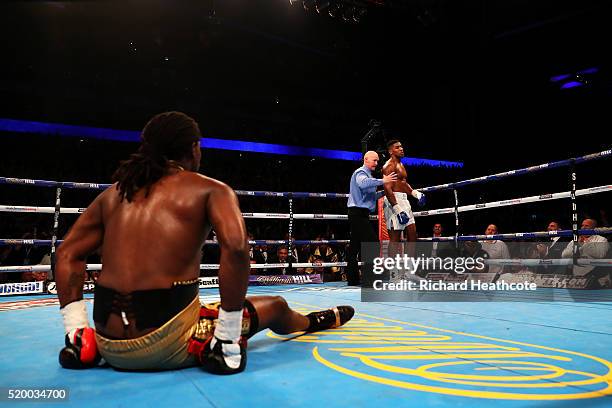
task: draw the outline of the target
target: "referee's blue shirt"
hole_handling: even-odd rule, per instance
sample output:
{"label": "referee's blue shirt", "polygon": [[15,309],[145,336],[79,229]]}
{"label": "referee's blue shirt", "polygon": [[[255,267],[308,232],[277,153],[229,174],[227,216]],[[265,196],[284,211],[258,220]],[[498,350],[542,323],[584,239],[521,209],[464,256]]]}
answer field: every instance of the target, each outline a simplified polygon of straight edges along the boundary
{"label": "referee's blue shirt", "polygon": [[353,172],[350,182],[350,189],[347,206],[367,209],[371,212],[375,210],[377,200],[385,193],[383,192],[376,193],[376,187],[383,185],[383,181],[372,177],[371,170],[364,165]]}

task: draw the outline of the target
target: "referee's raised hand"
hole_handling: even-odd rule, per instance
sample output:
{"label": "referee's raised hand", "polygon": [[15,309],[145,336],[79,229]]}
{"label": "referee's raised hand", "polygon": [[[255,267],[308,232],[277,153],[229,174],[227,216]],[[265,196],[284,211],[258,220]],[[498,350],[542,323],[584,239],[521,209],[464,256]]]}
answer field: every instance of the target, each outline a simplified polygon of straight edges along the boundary
{"label": "referee's raised hand", "polygon": [[383,175],[383,177],[382,179],[384,184],[388,184],[397,181],[397,174],[394,172],[391,173],[387,175]]}

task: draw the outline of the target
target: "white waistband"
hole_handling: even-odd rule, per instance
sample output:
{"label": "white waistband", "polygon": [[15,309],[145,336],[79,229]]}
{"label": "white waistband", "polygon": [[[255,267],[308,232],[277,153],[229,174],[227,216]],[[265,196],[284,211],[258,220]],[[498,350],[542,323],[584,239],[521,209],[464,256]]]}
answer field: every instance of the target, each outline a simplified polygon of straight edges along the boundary
{"label": "white waistband", "polygon": [[[408,197],[407,193],[403,192],[394,192],[395,197],[399,199],[406,200],[408,199]],[[385,198],[386,200],[386,195]]]}

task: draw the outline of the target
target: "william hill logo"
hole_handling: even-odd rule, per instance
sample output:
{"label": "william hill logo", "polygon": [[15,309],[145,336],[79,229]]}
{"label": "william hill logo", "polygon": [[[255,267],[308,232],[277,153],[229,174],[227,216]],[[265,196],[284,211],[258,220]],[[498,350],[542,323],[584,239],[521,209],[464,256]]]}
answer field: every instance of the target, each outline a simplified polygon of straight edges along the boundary
{"label": "william hill logo", "polygon": [[35,183],[35,181],[31,179],[22,179],[10,178],[6,178],[7,183],[18,184],[25,184],[34,185]]}
{"label": "william hill logo", "polygon": [[[268,336],[282,340],[309,344],[309,351],[317,362],[340,374],[353,377],[359,381],[372,382],[399,389],[473,398],[517,400],[567,400],[606,397],[612,396],[612,362],[582,353],[527,343],[459,332],[361,314],[346,325],[337,329],[295,336],[281,336],[268,331]],[[297,310],[301,312],[310,312],[309,307]]]}

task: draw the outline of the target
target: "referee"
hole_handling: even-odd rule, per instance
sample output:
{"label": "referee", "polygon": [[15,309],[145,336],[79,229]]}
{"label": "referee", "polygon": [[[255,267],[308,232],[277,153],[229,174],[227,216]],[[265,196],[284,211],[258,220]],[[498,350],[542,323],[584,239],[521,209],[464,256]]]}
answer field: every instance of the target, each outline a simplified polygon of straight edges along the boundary
{"label": "referee", "polygon": [[376,207],[377,200],[384,195],[384,191],[376,191],[377,187],[397,180],[396,172],[386,175],[381,179],[372,178],[372,172],[378,165],[379,157],[377,153],[373,151],[367,151],[364,156],[364,164],[353,172],[350,182],[350,191],[347,205],[348,207],[348,216],[350,228],[350,244],[347,253],[347,284],[353,286],[361,284],[358,269],[358,256],[361,252],[361,243],[374,242],[378,243],[378,237],[370,225],[369,217],[370,213],[374,211]]}

